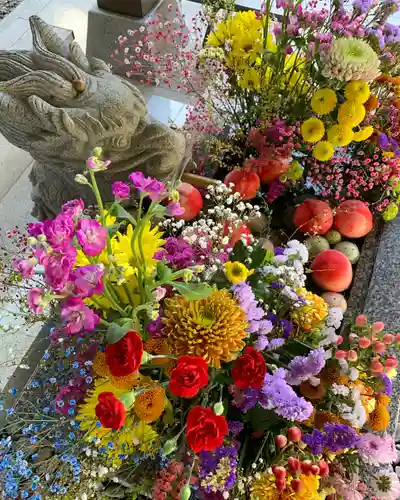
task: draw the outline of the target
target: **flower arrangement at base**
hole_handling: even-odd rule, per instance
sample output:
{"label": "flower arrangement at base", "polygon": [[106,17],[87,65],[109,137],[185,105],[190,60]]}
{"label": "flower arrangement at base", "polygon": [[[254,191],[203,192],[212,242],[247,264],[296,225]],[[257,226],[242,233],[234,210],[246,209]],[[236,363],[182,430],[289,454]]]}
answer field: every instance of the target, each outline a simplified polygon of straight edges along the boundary
{"label": "flower arrangement at base", "polygon": [[[3,498],[42,500],[63,496],[68,499],[151,498],[155,500],[180,499],[316,500],[322,498],[392,498],[400,491],[400,482],[391,467],[397,456],[394,440],[388,433],[393,380],[397,366],[398,335],[385,333],[383,322],[369,323],[365,316],[358,316],[346,342],[337,332],[343,318],[342,310],[307,289],[308,248],[295,239],[270,250],[246,228],[247,220],[258,208],[246,205],[222,182],[207,188],[205,198],[209,203],[195,221],[183,222],[168,215],[171,202],[176,210],[179,203],[176,184],[163,184],[138,172],[130,174],[130,183],[114,185],[115,201],[105,208],[96,185],[96,169],[106,167],[97,148],[86,172],[77,181],[87,183],[97,197],[98,211],[89,217],[81,200],[70,201],[55,219],[29,226],[27,256],[14,264],[27,284],[30,308],[41,316],[51,309],[54,325],[50,332],[51,344],[22,394],[5,409],[6,424],[0,443],[0,478]],[[137,210],[129,214],[122,204],[134,187],[138,191]]]}
{"label": "flower arrangement at base", "polygon": [[[206,8],[190,24],[178,9],[169,8],[165,18],[160,13],[154,21],[161,28],[155,33],[151,23],[140,30],[130,30],[119,37],[117,48],[111,56],[112,63],[129,76],[143,75],[142,83],[167,86],[186,93],[191,101],[184,127],[195,135],[199,157],[199,173],[224,178],[228,185],[231,181],[244,200],[255,198],[258,192],[267,204],[279,210],[296,203],[304,192],[336,204],[347,199],[361,199],[382,215],[384,220],[392,220],[397,216],[400,202],[398,194],[400,145],[400,83],[399,60],[400,33],[391,16],[400,10],[396,0],[378,2],[353,0],[345,3],[331,2],[327,5],[316,6],[303,1],[265,0],[257,10],[236,11],[231,1],[219,2],[214,9]],[[160,39],[174,49],[164,54],[157,49]]]}

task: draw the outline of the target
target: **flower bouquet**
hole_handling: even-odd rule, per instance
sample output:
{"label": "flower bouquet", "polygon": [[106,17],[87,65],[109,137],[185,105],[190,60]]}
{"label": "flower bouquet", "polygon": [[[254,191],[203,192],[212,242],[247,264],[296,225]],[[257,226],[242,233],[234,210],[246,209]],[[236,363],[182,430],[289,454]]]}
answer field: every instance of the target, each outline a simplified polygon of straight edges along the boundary
{"label": "flower bouquet", "polygon": [[[51,344],[22,394],[10,390],[15,402],[5,409],[6,422],[0,443],[0,473],[3,497],[39,500],[62,496],[68,499],[108,498],[199,499],[241,498],[254,500],[399,498],[400,482],[391,467],[397,456],[393,438],[387,433],[392,382],[398,362],[394,353],[400,342],[400,336],[384,332],[383,322],[368,323],[366,316],[358,316],[347,339],[337,333],[343,317],[343,304],[319,296],[307,289],[305,270],[309,257],[306,247],[294,239],[275,249],[250,234],[243,226],[260,209],[240,200],[240,196],[222,183],[209,187],[205,195],[206,207],[196,220],[185,224],[178,185],[165,185],[136,171],[129,176],[129,183],[114,183],[115,202],[104,208],[96,183],[96,170],[107,168],[97,148],[86,173],[76,179],[92,187],[98,203],[98,214],[88,215],[81,200],[68,201],[56,219],[29,225],[28,257],[14,263],[25,280],[35,275],[42,285],[28,289],[28,301],[33,312],[43,315],[51,304],[54,323],[50,336]],[[128,213],[123,205],[133,188],[141,193],[135,214]]]}
{"label": "flower bouquet", "polygon": [[[383,215],[384,220],[392,220],[397,216],[399,204],[399,105],[400,73],[399,64],[400,28],[390,22],[390,16],[400,8],[395,0],[375,1],[331,2],[329,8],[316,9],[316,3],[267,0],[260,5],[260,11],[235,12],[228,1],[225,10],[201,13],[190,28],[183,15],[170,9],[171,19],[158,17],[139,29],[119,38],[119,48],[112,56],[114,65],[124,66],[128,77],[142,73],[142,83],[165,85],[192,96],[185,126],[199,138],[199,171],[232,183],[245,200],[254,198],[261,188],[263,198],[270,205],[281,196],[284,205],[295,205],[301,195],[312,195],[336,205],[348,199],[361,200]],[[165,54],[159,49],[160,39],[173,48]]]}

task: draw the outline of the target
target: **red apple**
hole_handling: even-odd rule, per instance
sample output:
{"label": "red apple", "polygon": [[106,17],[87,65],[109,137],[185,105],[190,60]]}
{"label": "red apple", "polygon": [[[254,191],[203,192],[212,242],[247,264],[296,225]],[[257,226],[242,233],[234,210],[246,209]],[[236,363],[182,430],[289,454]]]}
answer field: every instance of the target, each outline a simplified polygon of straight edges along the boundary
{"label": "red apple", "polygon": [[334,228],[338,230],[343,236],[350,238],[359,238],[364,236],[372,230],[373,226],[373,215],[367,206],[359,200],[349,200],[340,204],[337,209],[334,221]]}
{"label": "red apple", "polygon": [[255,197],[260,187],[260,181],[259,177],[256,173],[248,171],[244,169],[235,169],[230,172],[225,178],[224,182],[228,187],[230,183],[234,183],[234,191],[240,193],[242,200],[249,200]]}
{"label": "red apple", "polygon": [[182,182],[177,190],[179,193],[179,202],[181,206],[186,210],[182,215],[175,217],[178,219],[182,219],[186,221],[190,220],[196,217],[203,207],[203,199],[199,190],[190,184]]}
{"label": "red apple", "polygon": [[313,280],[321,289],[332,292],[340,292],[346,290],[351,285],[353,274],[351,263],[345,255],[336,250],[325,250],[318,255],[313,261],[311,267]]}
{"label": "red apple", "polygon": [[288,170],[290,166],[290,162],[288,158],[277,158],[275,159],[258,159],[248,160],[245,165],[246,166],[250,167],[253,171],[257,173],[259,177],[262,184],[270,184],[276,180],[284,173]]}
{"label": "red apple", "polygon": [[289,441],[298,442],[301,440],[302,434],[301,430],[297,427],[292,427],[288,429],[288,437]]}
{"label": "red apple", "polygon": [[296,209],[293,216],[293,222],[300,232],[305,233],[310,233],[316,235],[322,235],[329,231],[333,223],[333,213],[327,202],[319,200],[309,199],[300,204]]}

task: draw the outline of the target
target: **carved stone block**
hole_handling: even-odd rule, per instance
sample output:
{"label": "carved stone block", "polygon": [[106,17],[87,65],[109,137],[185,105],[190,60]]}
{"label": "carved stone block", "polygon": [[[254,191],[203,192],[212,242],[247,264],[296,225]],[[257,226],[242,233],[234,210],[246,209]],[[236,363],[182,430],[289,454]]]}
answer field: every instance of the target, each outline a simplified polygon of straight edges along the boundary
{"label": "carved stone block", "polygon": [[120,14],[127,15],[134,17],[141,18],[148,14],[153,8],[157,4],[158,0],[98,0],[98,6],[102,9]]}

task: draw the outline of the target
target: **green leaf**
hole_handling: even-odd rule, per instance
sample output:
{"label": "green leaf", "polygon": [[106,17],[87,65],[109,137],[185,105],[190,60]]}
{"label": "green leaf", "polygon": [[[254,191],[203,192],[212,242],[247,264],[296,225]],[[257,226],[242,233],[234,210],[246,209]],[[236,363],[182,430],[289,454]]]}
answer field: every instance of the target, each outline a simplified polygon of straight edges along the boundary
{"label": "green leaf", "polygon": [[127,332],[132,329],[132,320],[126,319],[122,325],[116,323],[112,323],[108,328],[106,336],[106,340],[108,344],[113,344],[117,342],[124,337]]}
{"label": "green leaf", "polygon": [[234,262],[237,261],[244,263],[248,255],[248,252],[244,244],[240,239],[235,245],[230,255],[230,261]]}
{"label": "green leaf", "polygon": [[121,395],[118,399],[124,404],[126,410],[130,410],[133,406],[135,401],[135,395],[133,391],[131,391]]}
{"label": "green leaf", "polygon": [[158,261],[157,266],[157,277],[159,281],[164,281],[162,282],[169,281],[171,278],[172,274],[173,274],[171,269],[166,265],[164,261]]}
{"label": "green leaf", "polygon": [[274,427],[283,420],[272,410],[267,410],[260,407],[256,407],[248,411],[246,415],[246,420],[249,421],[253,429],[259,431],[269,429]]}
{"label": "green leaf", "polygon": [[135,227],[137,223],[134,217],[126,210],[119,204],[114,204],[111,209],[110,214],[110,215],[115,216],[118,218],[126,219],[130,221]]}
{"label": "green leaf", "polygon": [[263,263],[267,252],[266,251],[262,246],[263,245],[257,245],[254,249],[251,254],[251,266],[249,266],[253,269],[259,268]]}
{"label": "green leaf", "polygon": [[213,289],[209,284],[203,283],[198,284],[178,282],[170,283],[175,287],[180,294],[188,300],[199,300],[207,297],[212,293]]}
{"label": "green leaf", "polygon": [[164,421],[165,425],[172,425],[174,422],[174,416],[173,407],[171,403],[167,397],[166,399],[167,403],[166,401],[165,412],[163,418],[163,423]]}

